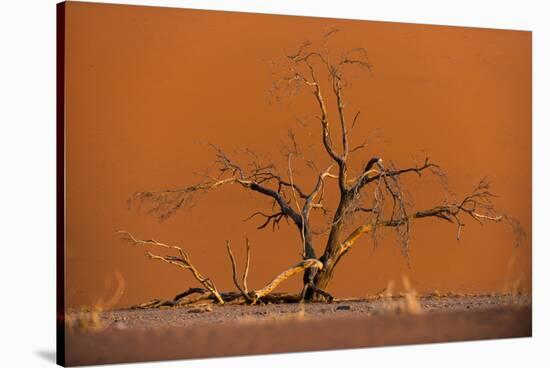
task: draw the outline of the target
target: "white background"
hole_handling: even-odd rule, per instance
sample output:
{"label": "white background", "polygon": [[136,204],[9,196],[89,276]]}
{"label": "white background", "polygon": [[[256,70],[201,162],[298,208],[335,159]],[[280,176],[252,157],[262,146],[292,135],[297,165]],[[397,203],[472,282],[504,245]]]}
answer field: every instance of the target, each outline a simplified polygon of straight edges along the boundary
{"label": "white background", "polygon": [[[39,367],[52,365],[55,354],[55,0],[24,1],[13,0],[0,2],[0,287],[0,362],[2,367]],[[353,366],[494,367],[548,366],[549,328],[549,262],[549,236],[545,228],[550,224],[548,215],[550,179],[546,160],[549,156],[549,130],[550,78],[549,28],[550,12],[545,7],[546,1],[429,0],[375,1],[298,1],[294,0],[220,1],[156,1],[110,1],[122,3],[331,17],[533,30],[534,140],[534,245],[534,326],[532,339],[522,339],[322,352],[141,364],[140,367],[292,367],[306,364],[316,367]]]}

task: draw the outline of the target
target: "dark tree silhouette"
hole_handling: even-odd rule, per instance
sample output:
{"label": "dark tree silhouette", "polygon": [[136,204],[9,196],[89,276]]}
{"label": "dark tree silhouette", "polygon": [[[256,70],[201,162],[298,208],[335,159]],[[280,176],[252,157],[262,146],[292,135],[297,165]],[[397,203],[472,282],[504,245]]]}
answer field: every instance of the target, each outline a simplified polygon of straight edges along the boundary
{"label": "dark tree silhouette", "polygon": [[[147,307],[182,304],[202,299],[213,299],[219,303],[232,302],[254,303],[261,301],[332,300],[331,296],[326,290],[341,259],[348,253],[359,238],[369,233],[375,242],[377,232],[385,228],[395,230],[405,256],[408,256],[411,226],[414,221],[422,219],[435,219],[454,224],[459,239],[465,217],[479,223],[506,221],[511,225],[517,242],[525,235],[516,219],[494,209],[488,181],[483,180],[461,200],[443,203],[428,209],[414,209],[406,200],[401,178],[408,175],[415,175],[421,180],[424,173],[435,175],[445,182],[446,176],[441,167],[426,158],[423,163],[413,167],[397,168],[391,163],[386,166],[381,158],[372,157],[361,172],[350,174],[350,154],[364,148],[365,144],[350,148],[350,136],[360,116],[359,110],[350,116],[346,110],[344,93],[349,84],[345,77],[347,68],[361,68],[371,73],[372,67],[363,48],[352,49],[336,58],[329,53],[326,40],[336,30],[332,30],[325,35],[322,47],[316,50],[310,42],[303,43],[294,54],[287,55],[283,76],[274,85],[277,91],[282,86],[297,90],[310,90],[316,102],[322,146],[332,163],[323,170],[318,170],[314,186],[307,189],[295,182],[292,172],[292,159],[301,156],[294,134],[290,133],[291,147],[286,154],[288,165],[282,174],[274,164],[262,164],[254,152],[248,152],[250,160],[244,165],[235,161],[219,148],[214,146],[216,177],[205,173],[200,183],[176,189],[137,192],[130,198],[131,203],[139,202],[161,219],[165,219],[192,202],[196,195],[234,185],[272,199],[274,212],[256,211],[249,218],[262,218],[258,229],[277,228],[282,219],[288,220],[298,231],[302,261],[280,274],[264,289],[249,291],[246,282],[249,265],[249,246],[247,240],[247,258],[241,286],[237,277],[237,265],[228,242],[227,249],[233,268],[233,280],[239,292],[219,293],[211,280],[201,275],[191,263],[186,253],[179,247],[163,244],[153,240],[139,240],[122,230],[124,238],[134,244],[160,246],[176,250],[180,256],[160,256],[148,253],[150,257],[189,269],[204,288],[192,288],[170,300],[156,300],[140,306]],[[323,254],[315,254],[314,235],[310,218],[314,209],[331,218],[322,233],[328,234]],[[272,291],[283,280],[304,270],[304,286],[300,294],[277,294]],[[325,207],[325,188],[330,185],[337,185],[338,199],[336,208],[332,211]],[[350,229],[351,220],[359,213],[363,224]],[[334,114],[329,116],[328,100],[335,100]],[[335,144],[331,129],[337,129],[337,135],[342,142]],[[316,168],[312,161],[306,161],[311,168]]]}

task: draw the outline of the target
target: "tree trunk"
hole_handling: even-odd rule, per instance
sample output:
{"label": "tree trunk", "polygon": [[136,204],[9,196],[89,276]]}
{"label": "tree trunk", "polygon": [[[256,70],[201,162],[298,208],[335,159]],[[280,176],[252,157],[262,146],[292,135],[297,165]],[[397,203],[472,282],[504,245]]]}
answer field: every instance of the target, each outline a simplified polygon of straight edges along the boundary
{"label": "tree trunk", "polygon": [[[313,283],[320,289],[325,290],[332,278],[336,266],[340,258],[341,249],[340,244],[340,236],[343,226],[342,216],[345,216],[348,203],[345,196],[344,196],[335,214],[331,230],[324,253],[319,259],[323,264],[323,268],[320,270],[316,270],[316,273],[313,279]],[[323,296],[310,289],[308,289],[305,298],[307,300],[324,300]]]}
{"label": "tree trunk", "polygon": [[[325,254],[319,259],[323,264],[323,268],[320,270],[316,270],[316,273],[313,279],[313,282],[318,288],[326,291],[329,284],[332,279],[336,266],[340,258],[337,253],[333,254]],[[323,296],[317,293],[312,290],[308,290],[305,297],[306,300],[324,300]]]}

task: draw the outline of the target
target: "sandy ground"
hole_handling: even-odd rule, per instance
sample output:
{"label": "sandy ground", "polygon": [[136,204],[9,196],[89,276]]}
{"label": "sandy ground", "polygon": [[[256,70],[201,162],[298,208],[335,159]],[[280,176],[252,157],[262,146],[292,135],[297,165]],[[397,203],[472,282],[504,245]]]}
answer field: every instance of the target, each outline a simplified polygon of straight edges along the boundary
{"label": "sandy ground", "polygon": [[233,305],[201,307],[191,306],[172,309],[138,310],[120,310],[104,312],[100,315],[102,329],[98,331],[70,331],[66,338],[66,365],[82,365],[239,355],[305,351],[455,341],[531,336],[531,298],[506,295],[486,295],[482,296],[457,296],[447,297],[427,296],[419,298],[415,309],[407,305],[403,298],[367,300],[342,300],[327,304],[275,304],[255,306],[237,306]]}

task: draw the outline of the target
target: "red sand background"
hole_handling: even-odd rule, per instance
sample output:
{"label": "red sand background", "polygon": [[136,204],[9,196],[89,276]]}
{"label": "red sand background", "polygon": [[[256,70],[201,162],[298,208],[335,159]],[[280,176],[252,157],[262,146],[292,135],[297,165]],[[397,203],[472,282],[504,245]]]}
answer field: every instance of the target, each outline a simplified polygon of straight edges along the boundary
{"label": "red sand background", "polygon": [[[115,272],[121,272],[126,287],[118,307],[159,297],[168,297],[196,283],[186,271],[146,259],[143,251],[119,242],[114,229],[128,229],[138,236],[182,244],[201,271],[215,280],[219,289],[233,289],[224,240],[229,239],[238,258],[242,260],[245,235],[251,239],[253,249],[249,285],[253,288],[267,283],[273,275],[298,260],[300,245],[295,229],[285,225],[277,232],[255,230],[254,223],[241,221],[257,209],[269,210],[269,201],[259,195],[229,187],[202,198],[196,207],[160,223],[148,214],[128,210],[126,200],[134,191],[172,188],[193,183],[197,178],[192,175],[210,165],[213,155],[201,142],[214,143],[229,152],[246,146],[284,166],[279,150],[292,126],[305,146],[311,144],[321,167],[330,162],[319,146],[319,127],[311,117],[318,112],[310,94],[270,105],[265,95],[272,82],[269,61],[283,61],[284,51],[291,52],[306,39],[316,41],[331,26],[342,30],[331,40],[333,50],[366,47],[375,73],[351,72],[352,88],[347,92],[348,114],[360,109],[363,116],[351,139],[357,144],[377,129],[381,132],[368,148],[355,156],[354,170],[375,154],[400,166],[410,166],[427,155],[447,170],[452,191],[467,194],[483,176],[492,181],[497,205],[520,220],[529,235],[518,249],[513,246],[510,229],[502,224],[480,226],[468,220],[461,241],[455,241],[455,228],[439,221],[420,221],[414,224],[409,267],[391,236],[385,236],[374,253],[369,239],[361,239],[341,263],[329,290],[337,296],[364,296],[407,274],[418,291],[445,290],[468,292],[507,291],[518,281],[524,289],[531,290],[531,32],[201,11],[179,9],[76,3],[67,3],[66,115],[67,301],[69,307],[91,304],[113,293]],[[444,194],[433,178],[426,176],[420,181],[413,177],[407,181],[419,209],[439,204]],[[298,290],[299,279],[284,283],[286,290]],[[310,117],[307,129],[296,123],[295,117]],[[321,253],[324,239],[317,239],[316,247]]]}

